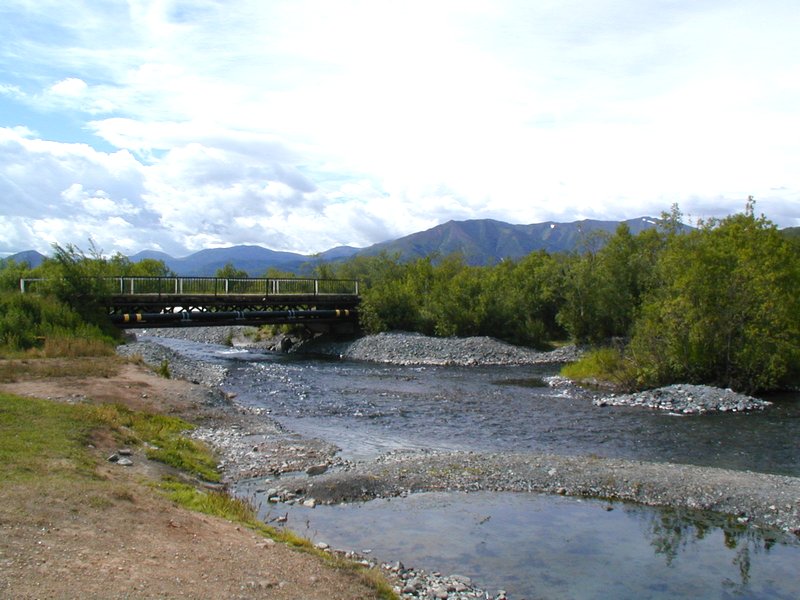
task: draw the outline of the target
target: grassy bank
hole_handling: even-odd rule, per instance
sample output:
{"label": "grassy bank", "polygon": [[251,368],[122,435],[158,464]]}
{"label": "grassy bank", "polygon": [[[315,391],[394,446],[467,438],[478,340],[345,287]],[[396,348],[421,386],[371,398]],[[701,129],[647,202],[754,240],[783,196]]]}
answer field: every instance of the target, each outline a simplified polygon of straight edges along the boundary
{"label": "grassy bank", "polygon": [[[69,528],[73,520],[100,520],[95,527],[101,531],[107,519],[122,514],[134,514],[142,509],[143,496],[165,498],[178,506],[231,521],[262,537],[272,539],[310,555],[368,586],[377,598],[397,598],[381,574],[316,549],[310,542],[289,532],[272,528],[259,521],[251,506],[224,493],[207,491],[202,483],[219,481],[215,458],[208,447],[183,435],[193,425],[174,416],[133,410],[118,404],[67,403],[0,393],[0,521],[12,527],[25,528],[40,522],[43,530]],[[0,373],[6,381],[24,378],[53,377],[56,372],[79,378],[88,367],[80,361],[60,359],[61,370],[53,360],[4,361]],[[140,465],[143,457],[167,466],[151,471],[129,471],[106,462],[109,450],[124,446],[133,448]],[[106,377],[114,378],[115,358],[96,361]],[[4,583],[0,576],[0,597]]]}

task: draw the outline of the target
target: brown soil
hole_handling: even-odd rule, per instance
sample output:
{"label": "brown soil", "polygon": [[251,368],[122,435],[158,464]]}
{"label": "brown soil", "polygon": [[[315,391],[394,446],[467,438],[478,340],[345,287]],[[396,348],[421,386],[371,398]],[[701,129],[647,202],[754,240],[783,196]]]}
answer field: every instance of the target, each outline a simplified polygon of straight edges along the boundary
{"label": "brown soil", "polygon": [[[98,485],[73,485],[65,481],[64,487],[11,486],[0,484],[0,598],[193,598],[348,599],[376,597],[376,593],[350,572],[328,566],[320,559],[268,540],[243,527],[221,519],[187,511],[170,502],[147,484],[165,472],[165,466],[148,461],[139,450],[134,450],[134,467],[120,467],[103,459],[116,449],[110,435],[93,439],[98,460]],[[181,416],[192,422],[223,422],[236,416],[211,404],[210,392],[198,385],[157,377],[145,368],[125,363],[115,377],[52,378],[0,384],[0,392],[71,402],[117,402],[137,410],[156,411]]]}

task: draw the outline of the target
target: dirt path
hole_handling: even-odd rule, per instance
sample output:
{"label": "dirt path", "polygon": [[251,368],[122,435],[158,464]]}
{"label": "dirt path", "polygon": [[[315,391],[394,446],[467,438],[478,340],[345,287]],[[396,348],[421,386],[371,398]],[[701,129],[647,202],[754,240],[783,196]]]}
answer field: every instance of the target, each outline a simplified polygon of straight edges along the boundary
{"label": "dirt path", "polygon": [[[132,467],[120,467],[104,460],[115,448],[112,440],[98,439],[93,452],[98,456],[98,485],[12,486],[0,484],[0,598],[186,598],[355,599],[376,597],[376,593],[348,571],[333,569],[317,558],[266,539],[228,521],[188,511],[174,505],[147,484],[164,474],[166,467],[148,460],[135,449]],[[132,408],[181,416],[194,423],[229,424],[237,420],[235,411],[225,410],[218,395],[198,385],[157,377],[145,368],[126,363],[116,377],[53,378],[0,384],[0,392],[71,402],[115,402]]]}

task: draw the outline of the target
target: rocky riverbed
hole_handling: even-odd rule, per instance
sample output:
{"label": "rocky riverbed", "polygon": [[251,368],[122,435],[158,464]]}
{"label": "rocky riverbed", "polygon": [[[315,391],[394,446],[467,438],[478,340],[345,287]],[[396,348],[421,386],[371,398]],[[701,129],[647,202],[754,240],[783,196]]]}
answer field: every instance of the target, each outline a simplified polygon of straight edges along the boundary
{"label": "rocky riverbed", "polygon": [[[228,483],[251,477],[267,476],[271,502],[307,503],[306,506],[404,495],[424,491],[501,491],[534,492],[607,498],[650,505],[709,510],[732,515],[738,522],[800,534],[800,478],[693,466],[588,457],[576,457],[535,454],[496,454],[421,452],[391,453],[373,461],[351,463],[339,459],[336,448],[320,440],[308,440],[282,429],[265,411],[238,406],[234,398],[224,398],[230,419],[193,433],[214,446],[221,458],[220,466]],[[331,355],[354,360],[429,365],[526,364],[572,361],[579,353],[574,347],[547,354],[510,346],[489,338],[437,339],[395,332],[347,342],[320,341],[299,345],[296,351]],[[675,386],[634,395],[608,395],[576,388],[569,391],[600,407],[622,405],[658,408],[686,415],[710,411],[738,411],[764,408],[768,403],[740,397],[726,390],[696,386]],[[491,595],[463,579],[412,570],[398,564],[381,564],[367,556],[353,558],[382,567],[405,598],[504,598],[501,593]],[[131,343],[119,349],[121,354],[138,356],[156,367],[166,360],[173,375],[219,389],[227,374],[223,366],[191,361],[154,341]],[[184,330],[194,341],[229,341],[232,335],[221,328],[211,334],[198,330]],[[550,386],[574,386],[570,381],[553,377]],[[246,345],[245,332],[234,332],[233,337]]]}
{"label": "rocky riverbed", "polygon": [[627,394],[615,396],[607,396],[593,400],[594,405],[601,407],[608,406],[636,406],[664,410],[683,415],[703,414],[709,412],[740,412],[766,409],[772,403],[727,389],[703,385],[676,384],[664,387],[632,394]]}
{"label": "rocky riverbed", "polygon": [[403,365],[435,365],[458,366],[493,365],[526,365],[569,362],[576,360],[580,354],[580,350],[574,346],[566,346],[553,351],[543,352],[516,346],[488,337],[450,338],[435,338],[413,333],[393,332],[367,336],[352,340],[340,341],[320,338],[293,345],[292,352],[338,357],[343,359]]}
{"label": "rocky riverbed", "polygon": [[274,491],[273,501],[281,501],[289,490],[296,502],[310,498],[319,503],[332,503],[400,496],[427,491],[487,491],[534,492],[629,501],[647,505],[714,511],[734,516],[739,522],[800,534],[800,478],[714,468],[583,456],[561,456],[545,454],[402,452],[383,456],[372,463],[359,463],[319,477],[284,479]]}
{"label": "rocky riverbed", "polygon": [[[355,467],[337,456],[338,448],[322,440],[305,438],[286,430],[263,410],[237,405],[234,398],[219,391],[227,371],[218,365],[189,360],[178,353],[154,341],[131,341],[117,350],[120,355],[139,358],[156,369],[166,360],[173,376],[198,383],[217,391],[214,404],[221,413],[212,425],[199,427],[188,433],[191,437],[206,442],[214,448],[220,458],[219,466],[225,486],[244,479],[267,477],[276,478],[289,473],[304,473],[304,477],[316,477],[328,471],[352,471]],[[453,600],[502,600],[507,597],[502,590],[492,594],[476,586],[467,577],[426,571],[405,566],[401,563],[381,562],[371,556],[325,546],[318,549],[356,561],[366,566],[380,568],[394,585],[395,591],[403,598],[435,598]],[[182,339],[217,344],[230,338],[230,332],[209,330],[213,328],[198,328],[190,330],[175,330]],[[290,491],[282,491],[282,502],[295,503]],[[170,337],[171,330],[159,330],[154,337]],[[316,500],[304,497],[299,500],[313,506]]]}
{"label": "rocky riverbed", "polygon": [[698,415],[712,412],[731,413],[761,410],[767,409],[773,403],[727,389],[704,385],[677,384],[629,394],[617,394],[591,390],[580,386],[562,376],[545,377],[545,383],[554,388],[564,389],[572,396],[582,398],[598,407],[615,407],[624,406],[663,410],[679,416]]}

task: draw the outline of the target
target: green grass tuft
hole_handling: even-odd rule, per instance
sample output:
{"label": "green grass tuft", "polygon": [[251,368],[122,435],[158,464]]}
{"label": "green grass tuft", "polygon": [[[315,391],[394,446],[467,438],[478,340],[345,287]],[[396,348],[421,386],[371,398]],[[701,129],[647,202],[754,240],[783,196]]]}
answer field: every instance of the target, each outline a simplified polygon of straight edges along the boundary
{"label": "green grass tuft", "polygon": [[561,375],[582,383],[609,384],[626,391],[635,389],[637,385],[637,373],[634,364],[621,350],[614,348],[600,348],[595,350],[588,352],[578,361],[564,366],[561,370]]}
{"label": "green grass tuft", "polygon": [[94,408],[97,418],[105,423],[122,436],[124,442],[133,444],[145,442],[151,446],[145,453],[148,458],[158,461],[199,477],[207,481],[217,482],[221,478],[216,469],[217,462],[209,448],[204,444],[186,437],[182,433],[195,427],[179,418],[165,415],[132,411],[119,405],[102,405]]}
{"label": "green grass tuft", "polygon": [[171,379],[171,373],[168,360],[164,359],[160,364],[161,365],[157,368],[155,370],[158,375],[167,379]]}

